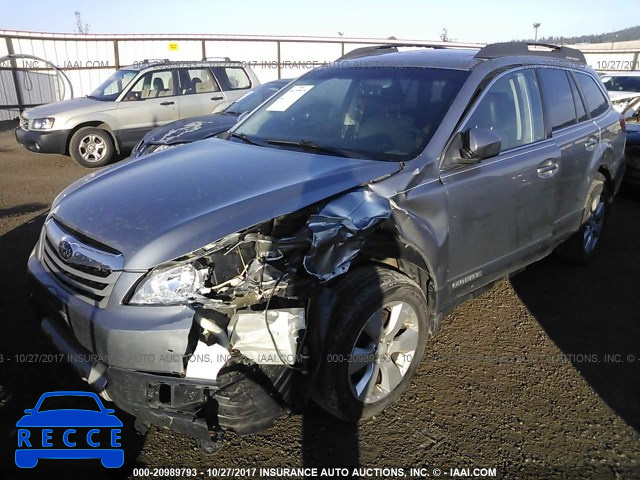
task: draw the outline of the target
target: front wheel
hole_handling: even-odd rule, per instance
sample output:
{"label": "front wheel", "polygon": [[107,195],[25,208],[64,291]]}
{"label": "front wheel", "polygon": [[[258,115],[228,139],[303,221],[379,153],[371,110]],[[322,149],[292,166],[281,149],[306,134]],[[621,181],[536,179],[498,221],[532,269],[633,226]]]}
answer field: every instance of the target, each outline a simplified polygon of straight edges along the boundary
{"label": "front wheel", "polygon": [[590,187],[585,207],[583,223],[580,229],[565,242],[558,247],[556,251],[557,255],[563,260],[576,264],[586,264],[594,257],[600,246],[609,207],[608,198],[608,191],[605,178],[602,174],[597,173],[594,178]]}
{"label": "front wheel", "polygon": [[110,162],[114,152],[114,146],[110,135],[103,129],[91,127],[84,127],[74,133],[69,144],[69,152],[72,158],[79,164],[85,167],[94,168],[105,166]]}
{"label": "front wheel", "polygon": [[407,387],[414,375],[424,351],[429,322],[429,312],[424,293],[414,281],[399,272],[387,268],[375,267],[363,267],[347,274],[334,288],[338,300],[332,322],[330,335],[327,339],[326,357],[321,365],[315,388],[315,400],[318,405],[336,417],[348,421],[354,421],[376,415],[396,400]]}

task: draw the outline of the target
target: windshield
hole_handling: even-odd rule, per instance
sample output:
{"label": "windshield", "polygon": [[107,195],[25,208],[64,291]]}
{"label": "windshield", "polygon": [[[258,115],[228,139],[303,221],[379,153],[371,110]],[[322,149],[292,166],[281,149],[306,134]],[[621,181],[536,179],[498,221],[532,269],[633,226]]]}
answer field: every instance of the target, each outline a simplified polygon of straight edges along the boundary
{"label": "windshield", "polygon": [[268,83],[259,86],[250,91],[228,107],[225,111],[227,113],[239,115],[253,110],[275,93],[286,84],[280,83],[276,84]]}
{"label": "windshield", "polygon": [[609,91],[639,92],[640,92],[640,76],[612,76],[607,78],[603,78],[604,87]]}
{"label": "windshield", "polygon": [[138,72],[134,70],[118,70],[100,85],[97,89],[93,91],[89,97],[92,98],[103,101],[114,101],[118,96],[136,76]]}
{"label": "windshield", "polygon": [[309,73],[278,93],[232,132],[232,138],[276,148],[295,148],[316,153],[340,154],[344,156],[389,161],[401,161],[413,158],[422,151],[431,138],[468,75],[466,71],[430,68],[377,68],[350,67],[346,68],[320,68]]}
{"label": "windshield", "polygon": [[43,400],[38,410],[40,412],[52,410],[75,409],[94,411],[102,411],[94,398],[90,396],[78,395],[56,395],[47,397]]}

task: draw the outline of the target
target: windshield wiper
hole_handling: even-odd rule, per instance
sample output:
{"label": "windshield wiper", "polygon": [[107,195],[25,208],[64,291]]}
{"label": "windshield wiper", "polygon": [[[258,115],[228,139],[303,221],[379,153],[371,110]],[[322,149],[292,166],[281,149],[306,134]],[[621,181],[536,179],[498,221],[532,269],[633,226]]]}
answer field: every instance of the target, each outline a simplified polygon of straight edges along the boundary
{"label": "windshield wiper", "polygon": [[299,141],[279,140],[266,140],[266,143],[278,146],[293,146],[322,153],[349,158],[365,158],[361,155],[352,151],[331,147],[318,145],[308,140],[303,139]]}
{"label": "windshield wiper", "polygon": [[263,145],[250,139],[246,134],[241,134],[234,132],[228,132],[229,137],[237,138],[245,142],[246,143],[257,146],[263,146]]}
{"label": "windshield wiper", "polygon": [[85,98],[97,100],[99,100],[98,98],[92,95],[86,95]]}

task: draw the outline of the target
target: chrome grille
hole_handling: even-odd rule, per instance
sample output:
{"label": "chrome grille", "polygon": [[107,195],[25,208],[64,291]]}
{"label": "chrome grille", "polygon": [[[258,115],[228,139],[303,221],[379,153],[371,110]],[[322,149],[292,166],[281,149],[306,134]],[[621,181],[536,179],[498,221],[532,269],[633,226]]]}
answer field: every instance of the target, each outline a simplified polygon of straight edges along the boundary
{"label": "chrome grille", "polygon": [[45,224],[40,243],[40,256],[42,264],[57,281],[66,289],[85,302],[102,308],[106,306],[115,283],[123,266],[123,259],[122,255],[113,251],[106,251],[88,243],[85,238],[79,239],[80,235],[66,228],[54,219],[49,219]]}

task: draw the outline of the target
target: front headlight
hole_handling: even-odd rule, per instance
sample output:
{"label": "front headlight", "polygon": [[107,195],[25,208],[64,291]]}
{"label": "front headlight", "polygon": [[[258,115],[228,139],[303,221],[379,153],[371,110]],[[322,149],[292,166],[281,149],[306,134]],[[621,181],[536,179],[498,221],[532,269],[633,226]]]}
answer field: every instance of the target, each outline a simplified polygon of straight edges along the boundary
{"label": "front headlight", "polygon": [[38,118],[33,120],[31,128],[36,129],[50,129],[53,127],[55,119],[51,117],[47,117],[45,118]]}
{"label": "front headlight", "polygon": [[129,302],[130,304],[139,305],[166,305],[186,303],[197,294],[199,290],[203,288],[204,284],[206,269],[197,269],[195,265],[191,263],[177,265],[172,267],[154,270],[139,284]]}

